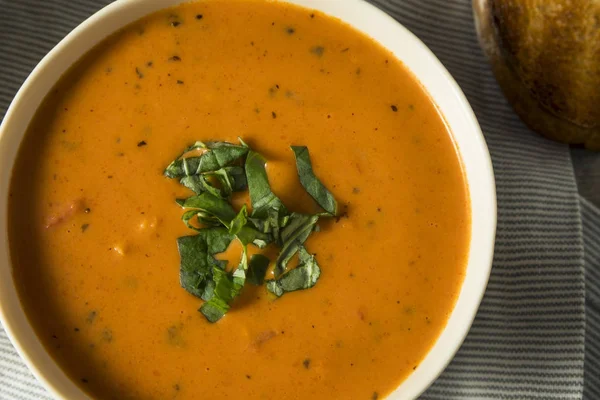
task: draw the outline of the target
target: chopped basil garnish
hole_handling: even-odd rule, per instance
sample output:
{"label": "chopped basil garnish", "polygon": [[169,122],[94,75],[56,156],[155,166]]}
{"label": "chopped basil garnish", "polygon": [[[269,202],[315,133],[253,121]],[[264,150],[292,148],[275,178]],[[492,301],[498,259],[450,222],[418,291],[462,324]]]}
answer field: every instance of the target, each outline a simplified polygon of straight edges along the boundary
{"label": "chopped basil garnish", "polygon": [[319,215],[307,215],[292,213],[285,227],[281,230],[280,241],[282,247],[277,259],[275,267],[275,274],[277,278],[286,271],[287,264],[289,261],[303,245],[306,240],[315,228],[315,225],[319,218]]}
{"label": "chopped basil garnish", "polygon": [[236,213],[230,203],[223,199],[206,192],[195,196],[190,197],[178,203],[185,209],[192,209],[197,210],[208,218],[213,217],[225,226],[229,226],[232,220],[236,217]]}
{"label": "chopped basil garnish", "polygon": [[221,168],[216,171],[212,171],[194,175],[186,175],[180,179],[180,183],[196,193],[199,194],[206,192],[210,193],[217,197],[228,198],[234,192],[246,191],[247,185],[244,169],[239,166]]}
{"label": "chopped basil garnish", "polygon": [[271,211],[277,211],[277,215],[287,214],[287,210],[281,201],[271,190],[265,168],[266,160],[260,154],[253,151],[249,151],[245,164],[247,180],[252,208],[252,218],[266,218]]}
{"label": "chopped basil garnish", "polygon": [[[225,142],[210,142],[206,143],[200,142],[196,142],[195,144],[186,149],[180,157],[172,162],[165,170],[164,174],[170,178],[180,178],[185,176],[196,175],[208,172],[216,171],[227,166],[246,155],[248,151],[248,147],[244,145],[236,145]],[[205,151],[201,155],[192,157],[183,157],[185,154],[197,150]]]}
{"label": "chopped basil garnish", "polygon": [[265,256],[261,254],[256,254],[252,256],[248,265],[248,269],[247,280],[251,283],[258,286],[263,284],[266,273],[270,263],[270,260]]}
{"label": "chopped basil garnish", "polygon": [[198,235],[180,237],[177,242],[180,256],[180,282],[183,288],[195,296],[205,298],[205,293],[208,282],[212,282],[213,268],[221,269],[225,268],[226,262],[214,258],[215,254],[225,251],[233,239],[233,237],[224,227],[213,227],[199,230]]}
{"label": "chopped basil garnish", "polygon": [[[212,297],[200,307],[200,312],[211,322],[217,322],[228,311],[230,307],[229,303],[238,295],[245,282],[245,275],[243,271],[238,269],[234,274],[230,274],[223,270],[217,267],[213,267],[213,272],[214,288]],[[237,271],[241,271],[242,277],[236,277]]]}
{"label": "chopped basil garnish", "polygon": [[[185,210],[181,220],[191,229],[197,231],[197,235],[178,238],[178,248],[180,256],[180,281],[183,288],[205,301],[199,311],[211,322],[216,322],[225,315],[247,281],[260,286],[266,281],[267,290],[278,297],[288,292],[310,288],[316,284],[320,275],[320,269],[314,256],[307,251],[304,244],[311,233],[318,229],[317,223],[320,217],[337,215],[337,203],[334,197],[314,174],[308,150],[305,146],[292,146],[301,185],[326,212],[310,215],[290,212],[271,189],[265,167],[267,161],[240,139],[240,145],[224,142],[197,142],[188,148],[164,170],[164,175],[170,178],[177,178],[182,185],[193,191],[195,195],[175,201]],[[224,252],[235,238],[243,245],[239,265],[231,271],[227,270],[227,262],[214,258],[216,254]],[[248,244],[262,249],[271,243],[279,247],[280,251],[273,268],[275,279],[265,280],[271,261],[264,254],[254,254],[248,259]],[[252,210],[249,214],[245,204],[236,212],[230,200],[231,194],[248,189]],[[295,268],[288,270],[288,263],[297,253],[299,262]]]}
{"label": "chopped basil garnish", "polygon": [[296,164],[300,181],[302,185],[315,201],[329,214],[333,216],[337,214],[337,202],[333,196],[329,191],[315,175],[313,171],[308,149],[306,146],[291,146],[296,158]]}
{"label": "chopped basil garnish", "polygon": [[271,280],[267,282],[267,289],[278,297],[282,296],[284,293],[313,287],[316,283],[320,275],[320,269],[313,254],[309,254],[303,246],[298,247],[299,263],[297,267],[287,272],[276,280]]}

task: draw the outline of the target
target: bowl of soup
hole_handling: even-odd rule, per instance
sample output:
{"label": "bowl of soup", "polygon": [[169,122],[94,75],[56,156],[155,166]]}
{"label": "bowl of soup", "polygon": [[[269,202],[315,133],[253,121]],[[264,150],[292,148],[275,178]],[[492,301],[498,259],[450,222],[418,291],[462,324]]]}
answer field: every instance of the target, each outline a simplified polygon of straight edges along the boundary
{"label": "bowl of soup", "polygon": [[132,0],[114,2],[84,22],[55,47],[33,71],[13,101],[0,129],[2,236],[0,251],[0,314],[4,328],[31,371],[57,399],[217,399],[412,399],[424,391],[444,369],[464,340],[482,298],[491,269],[496,219],[495,186],[489,154],[474,114],[457,84],[426,46],[390,17],[364,1],[295,0],[291,1],[211,0],[197,2]]}

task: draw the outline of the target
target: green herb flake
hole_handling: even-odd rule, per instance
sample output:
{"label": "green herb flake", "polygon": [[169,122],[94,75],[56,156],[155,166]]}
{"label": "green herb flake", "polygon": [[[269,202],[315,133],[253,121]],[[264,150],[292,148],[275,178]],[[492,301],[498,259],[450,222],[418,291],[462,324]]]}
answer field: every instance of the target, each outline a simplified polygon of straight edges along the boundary
{"label": "green herb flake", "polygon": [[235,217],[231,222],[229,229],[230,234],[237,235],[238,235],[243,228],[247,223],[247,209],[245,204],[241,209]]}
{"label": "green herb flake", "polygon": [[279,297],[288,292],[310,288],[314,286],[319,278],[320,274],[320,269],[314,256],[309,254],[304,247],[300,247],[298,253],[300,262],[297,267],[289,271],[279,278],[275,280],[271,280],[267,281],[267,290]]}
{"label": "green herb flake", "polygon": [[334,197],[329,191],[315,175],[313,171],[308,148],[305,146],[291,146],[292,149],[296,158],[296,164],[300,181],[302,185],[311,196],[326,212],[332,216],[337,215],[337,202]]}
{"label": "green herb flake", "polygon": [[230,203],[225,200],[207,192],[194,196],[190,197],[178,203],[185,209],[194,209],[204,213],[208,217],[213,217],[220,221],[223,225],[228,226],[232,220],[236,217],[236,213]]}
{"label": "green herb flake", "polygon": [[238,277],[236,280],[235,274],[230,274],[218,267],[213,267],[213,280],[215,284],[212,297],[200,307],[200,312],[206,317],[209,322],[215,322],[222,318],[230,308],[229,303],[239,294],[244,283],[244,281]]}
{"label": "green herb flake", "polygon": [[280,214],[287,213],[287,210],[279,198],[271,191],[265,167],[267,161],[258,153],[253,151],[249,151],[245,162],[246,174],[252,208],[252,217],[257,218],[266,218],[270,210],[276,210]]}
{"label": "green herb flake", "polygon": [[319,57],[322,57],[324,53],[325,50],[323,46],[315,46],[310,49],[310,51],[311,53]]}
{"label": "green herb flake", "polygon": [[275,275],[278,277],[285,272],[289,261],[299,250],[312,232],[319,217],[316,215],[308,215],[293,213],[290,217],[287,224],[281,231],[281,250],[278,256],[275,267]]}
{"label": "green herb flake", "polygon": [[[248,152],[248,147],[243,145],[236,145],[224,142],[209,142],[207,143],[197,142],[185,150],[181,156],[167,167],[164,172],[165,176],[172,178],[177,178],[209,172],[216,171],[227,166],[237,160],[245,156]],[[204,150],[205,152],[199,156],[193,157],[183,158],[184,155],[195,150]]]}
{"label": "green herb flake", "polygon": [[259,286],[263,284],[266,273],[269,266],[270,262],[269,258],[261,254],[256,254],[251,257],[248,267],[247,281],[255,285]]}
{"label": "green herb flake", "polygon": [[224,270],[226,262],[214,258],[214,255],[225,251],[233,239],[226,228],[218,227],[200,229],[197,235],[180,237],[177,242],[180,256],[180,283],[182,287],[195,296],[200,297],[204,299],[212,296],[206,295],[212,290],[210,282],[213,281],[213,273],[215,269]]}

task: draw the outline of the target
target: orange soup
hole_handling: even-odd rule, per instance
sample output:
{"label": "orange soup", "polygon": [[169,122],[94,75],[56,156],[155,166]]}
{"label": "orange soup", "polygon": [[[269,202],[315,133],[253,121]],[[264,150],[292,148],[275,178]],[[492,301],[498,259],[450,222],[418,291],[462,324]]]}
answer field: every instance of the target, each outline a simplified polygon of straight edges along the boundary
{"label": "orange soup", "polygon": [[[444,328],[464,278],[470,235],[468,190],[452,138],[434,103],[408,70],[384,48],[344,23],[321,13],[283,3],[247,1],[208,1],[185,4],[149,15],[107,38],[72,67],[49,93],[28,129],[13,171],[9,210],[10,242],[15,278],[26,313],[44,346],[65,372],[94,399],[381,399],[390,393],[417,367]],[[204,302],[180,286],[177,238],[197,234],[181,222],[182,210],[174,199],[189,197],[193,193],[162,172],[192,142],[216,140],[238,143],[238,136],[267,159],[266,170],[273,191],[290,210],[310,213],[316,205],[300,184],[291,145],[308,146],[315,174],[338,200],[339,210],[335,218],[321,218],[305,244],[322,270],[313,288],[291,292],[277,298],[261,286],[247,285],[221,320],[212,324],[197,310]],[[241,247],[233,244],[220,258],[237,264]],[[238,196],[233,199],[237,211],[246,198]]]}

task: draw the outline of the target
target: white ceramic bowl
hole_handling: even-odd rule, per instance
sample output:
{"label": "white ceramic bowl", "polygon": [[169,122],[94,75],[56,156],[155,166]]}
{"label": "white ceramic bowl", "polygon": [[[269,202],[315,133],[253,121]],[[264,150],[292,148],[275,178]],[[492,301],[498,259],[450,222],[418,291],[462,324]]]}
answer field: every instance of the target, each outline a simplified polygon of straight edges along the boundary
{"label": "white ceramic bowl", "polygon": [[[286,0],[296,4],[319,10],[341,19],[381,43],[408,67],[427,90],[445,118],[462,159],[470,191],[472,222],[472,234],[466,276],[455,307],[443,332],[433,347],[415,371],[390,395],[389,400],[412,399],[420,395],[446,367],[462,343],[473,321],[486,287],[491,268],[496,224],[496,205],[494,177],[490,158],[484,139],[473,112],[459,87],[448,72],[424,44],[406,29],[386,14],[362,0]],[[12,277],[7,234],[7,204],[11,170],[21,141],[28,125],[41,101],[64,72],[90,49],[114,31],[152,12],[181,2],[183,0],[119,0],[95,14],[75,29],[52,50],[36,67],[21,88],[12,103],[0,128],[0,208],[3,212],[0,222],[0,318],[9,338],[33,373],[57,399],[84,399],[88,398],[62,371],[46,352],[29,323],[20,304]]]}

